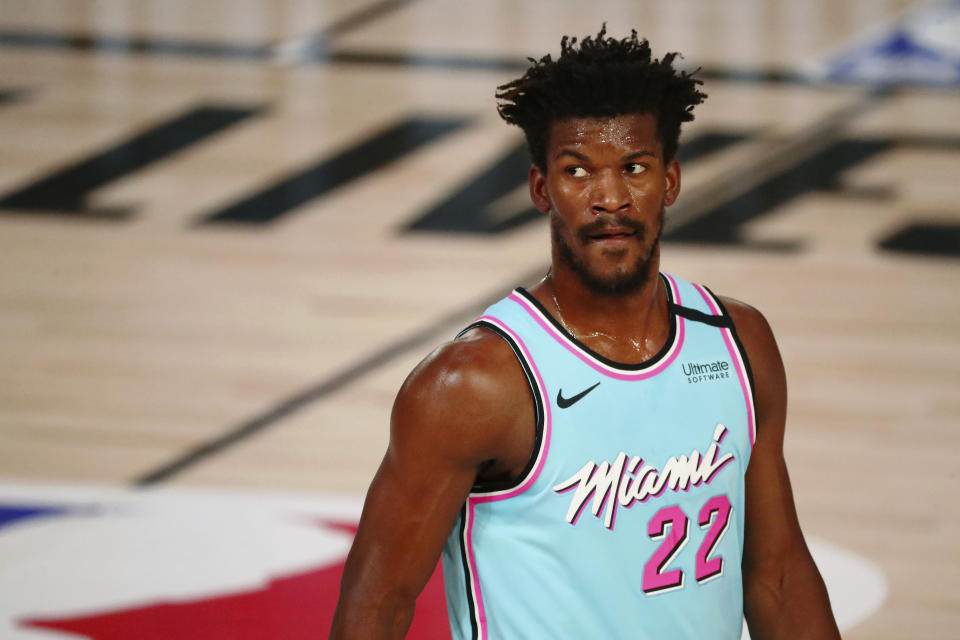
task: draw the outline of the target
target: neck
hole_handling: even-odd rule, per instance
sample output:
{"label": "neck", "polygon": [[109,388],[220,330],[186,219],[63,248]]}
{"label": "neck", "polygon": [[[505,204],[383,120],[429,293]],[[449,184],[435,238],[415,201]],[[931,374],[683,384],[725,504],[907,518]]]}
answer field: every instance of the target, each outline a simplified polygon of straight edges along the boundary
{"label": "neck", "polygon": [[669,334],[669,318],[666,292],[659,274],[659,255],[657,249],[649,262],[646,282],[637,290],[611,295],[588,288],[574,271],[561,260],[554,260],[550,273],[530,291],[573,336],[592,349],[613,360],[631,364],[642,362],[657,353],[666,341]]}

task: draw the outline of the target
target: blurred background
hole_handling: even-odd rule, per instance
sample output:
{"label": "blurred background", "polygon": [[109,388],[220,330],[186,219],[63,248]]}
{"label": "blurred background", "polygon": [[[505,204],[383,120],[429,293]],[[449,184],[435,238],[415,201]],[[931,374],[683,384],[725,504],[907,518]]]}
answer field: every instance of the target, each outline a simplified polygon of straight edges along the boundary
{"label": "blurred background", "polygon": [[[527,57],[558,52],[561,34],[594,35],[604,21],[617,38],[636,28],[658,55],[680,50],[685,68],[698,69],[709,97],[682,136],[683,193],[668,215],[662,268],[762,309],[778,335],[791,389],[786,451],[801,521],[825,577],[845,638],[942,639],[960,629],[960,507],[955,449],[960,442],[960,2],[895,0],[645,0],[637,2],[380,0],[0,0],[0,638],[324,638],[364,492],[385,449],[391,401],[410,368],[511,288],[540,280],[548,264],[547,222],[529,206],[523,139],[495,114],[494,88],[524,72]],[[438,574],[421,599],[411,638],[448,638]]]}

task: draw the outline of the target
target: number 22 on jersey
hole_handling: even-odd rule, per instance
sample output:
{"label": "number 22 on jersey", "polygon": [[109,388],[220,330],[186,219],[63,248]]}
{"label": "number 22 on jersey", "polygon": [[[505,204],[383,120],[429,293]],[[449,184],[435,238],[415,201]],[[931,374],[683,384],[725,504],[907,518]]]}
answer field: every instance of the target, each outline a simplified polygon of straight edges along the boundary
{"label": "number 22 on jersey", "polygon": [[[648,522],[647,533],[653,541],[663,540],[644,566],[642,589],[648,595],[681,588],[685,585],[683,569],[664,570],[686,544],[689,538],[689,518],[678,505],[672,505],[660,509]],[[710,557],[727,530],[732,509],[726,494],[711,497],[698,512],[698,523],[701,529],[708,529],[698,549],[695,562],[695,578],[701,584],[723,573],[723,557]]]}

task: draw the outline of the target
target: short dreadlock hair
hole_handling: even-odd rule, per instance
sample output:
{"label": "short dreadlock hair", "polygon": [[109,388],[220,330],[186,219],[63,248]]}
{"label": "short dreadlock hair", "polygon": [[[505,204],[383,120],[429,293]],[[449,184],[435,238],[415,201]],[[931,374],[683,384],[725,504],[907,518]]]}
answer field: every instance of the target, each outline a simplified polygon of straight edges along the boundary
{"label": "short dreadlock hair", "polygon": [[691,73],[675,70],[672,64],[678,53],[667,53],[661,61],[652,57],[648,40],[638,39],[636,30],[632,30],[630,37],[619,40],[607,37],[605,23],[596,37],[587,37],[578,43],[575,37],[563,36],[560,56],[554,61],[548,53],[539,60],[529,58],[532,65],[523,76],[497,88],[498,112],[506,122],[520,127],[524,131],[532,163],[546,171],[546,148],[552,123],[570,118],[599,118],[638,113],[651,114],[657,118],[657,134],[662,147],[665,164],[673,159],[677,151],[681,123],[693,120],[692,108],[708,97],[696,87],[703,83]]}

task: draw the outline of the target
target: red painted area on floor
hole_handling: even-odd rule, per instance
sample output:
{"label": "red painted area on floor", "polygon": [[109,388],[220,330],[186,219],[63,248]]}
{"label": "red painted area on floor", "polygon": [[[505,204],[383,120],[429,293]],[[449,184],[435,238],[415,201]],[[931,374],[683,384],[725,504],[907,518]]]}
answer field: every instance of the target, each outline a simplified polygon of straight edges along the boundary
{"label": "red painted area on floor", "polygon": [[[264,588],[184,602],[158,603],[69,618],[40,618],[20,620],[22,626],[57,630],[96,640],[197,640],[314,640],[327,636],[335,609],[343,567],[340,563],[272,580]],[[415,616],[408,638],[419,640],[450,640],[441,570],[439,563],[418,601]],[[355,532],[355,525],[324,523],[329,526]]]}

